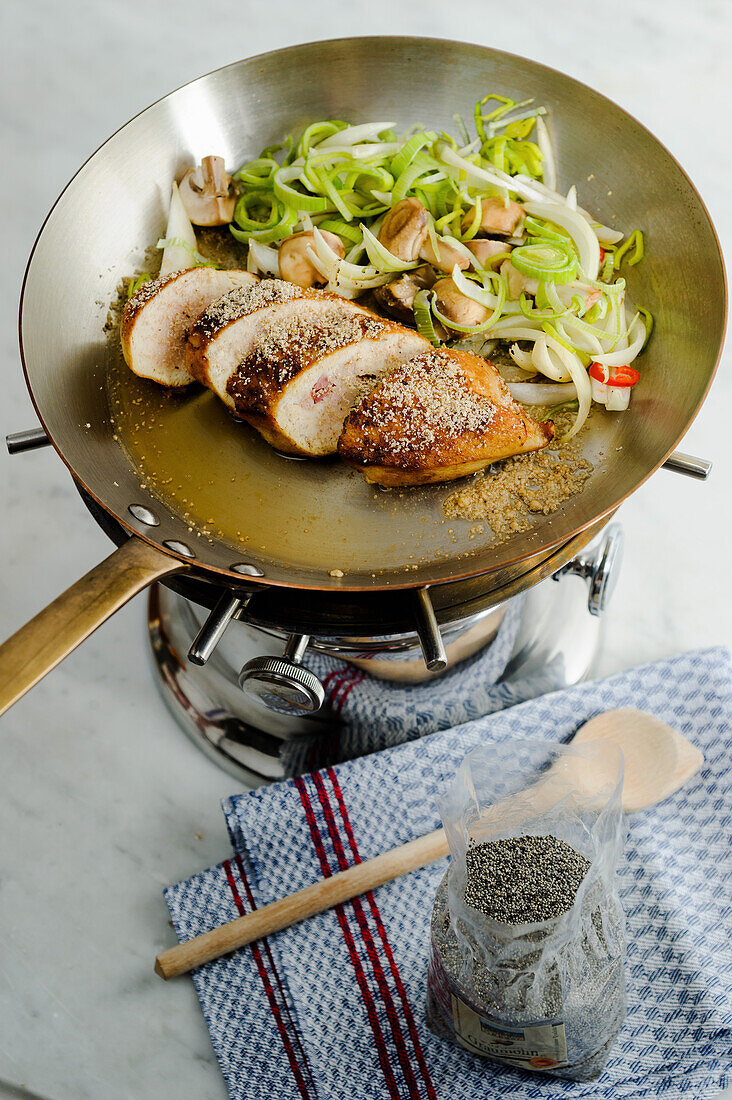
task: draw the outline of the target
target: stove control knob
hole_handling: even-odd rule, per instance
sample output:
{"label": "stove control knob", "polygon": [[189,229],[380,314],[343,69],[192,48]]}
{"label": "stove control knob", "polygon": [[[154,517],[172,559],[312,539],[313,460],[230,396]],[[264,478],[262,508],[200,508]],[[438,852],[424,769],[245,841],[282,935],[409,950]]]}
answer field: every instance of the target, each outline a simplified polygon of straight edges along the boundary
{"label": "stove control knob", "polygon": [[302,716],[318,712],[324,700],[324,689],[318,677],[300,663],[309,640],[308,636],[294,635],[289,639],[283,657],[265,656],[252,659],[243,666],[239,675],[239,684],[242,690],[271,710],[291,716]]}
{"label": "stove control knob", "polygon": [[595,616],[599,616],[606,610],[617,582],[621,566],[624,540],[624,533],[620,524],[612,524],[604,533],[599,542],[592,543],[566,564],[554,576],[555,581],[567,574],[579,576],[587,581],[589,590],[588,597],[588,611]]}

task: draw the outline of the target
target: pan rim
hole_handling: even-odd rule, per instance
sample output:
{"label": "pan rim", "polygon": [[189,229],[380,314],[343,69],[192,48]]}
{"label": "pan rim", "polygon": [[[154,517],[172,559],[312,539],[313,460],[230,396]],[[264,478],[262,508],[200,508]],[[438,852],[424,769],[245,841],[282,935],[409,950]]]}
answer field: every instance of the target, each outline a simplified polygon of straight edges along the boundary
{"label": "pan rim", "polygon": [[173,551],[135,528],[88,486],[66,457],[50,431],[38,403],[31,383],[23,342],[23,310],[27,283],[33,259],[42,236],[56,208],[70,187],[87,166],[120,132],[158,104],[202,80],[248,62],[252,63],[320,45],[335,46],[352,42],[436,43],[527,62],[537,68],[556,75],[589,92],[611,106],[640,128],[664,153],[680,173],[693,193],[710,230],[715,246],[721,274],[722,324],[716,359],[703,392],[690,413],[683,430],[663,456],[636,483],[633,488],[595,515],[569,532],[545,542],[531,555],[519,555],[491,568],[468,569],[434,580],[399,578],[398,582],[361,584],[348,583],[348,578],[333,578],[325,574],[320,582],[291,582],[286,579],[259,577],[251,580],[258,587],[281,587],[317,592],[365,592],[416,589],[461,581],[516,567],[542,554],[548,554],[595,524],[608,517],[646,482],[668,459],[686,435],[707,398],[718,369],[725,343],[729,302],[727,273],[718,233],[704,201],[689,175],[670,150],[637,118],[602,92],[560,70],[521,54],[440,36],[400,35],[357,35],[308,41],[242,58],[199,75],[159,97],[118,126],[80,165],[57,196],[38,230],[25,267],[20,293],[18,319],[19,350],[24,379],[34,410],[52,446],[74,479],[95,502],[132,537],[137,538],[158,550],[161,554],[177,560],[190,571],[197,571],[242,587],[242,574]]}

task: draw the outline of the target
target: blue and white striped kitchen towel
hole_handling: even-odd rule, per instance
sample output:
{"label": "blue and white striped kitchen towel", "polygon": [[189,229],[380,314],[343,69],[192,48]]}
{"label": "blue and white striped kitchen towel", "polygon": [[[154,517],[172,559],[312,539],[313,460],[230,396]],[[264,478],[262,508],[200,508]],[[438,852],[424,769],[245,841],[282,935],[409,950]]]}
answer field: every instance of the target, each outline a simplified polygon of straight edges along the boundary
{"label": "blue and white striped kitchen towel", "polygon": [[620,881],[628,928],[629,1014],[603,1074],[593,1083],[563,1082],[500,1067],[454,1047],[426,1030],[424,1010],[429,921],[434,893],[445,866],[442,861],[198,970],[193,978],[231,1096],[237,1100],[314,1097],[342,1100],[420,1097],[454,1100],[547,1098],[712,1097],[732,1081],[732,963],[729,927],[732,919],[730,665],[727,653],[718,649],[688,654],[538,699],[442,733],[324,771],[231,798],[224,805],[235,854],[220,865],[166,890],[166,899],[181,941],[439,825],[434,797],[468,751],[480,743],[522,737],[566,740],[594,713],[634,705],[659,716],[704,750],[706,765],[680,792],[655,809],[632,816]]}

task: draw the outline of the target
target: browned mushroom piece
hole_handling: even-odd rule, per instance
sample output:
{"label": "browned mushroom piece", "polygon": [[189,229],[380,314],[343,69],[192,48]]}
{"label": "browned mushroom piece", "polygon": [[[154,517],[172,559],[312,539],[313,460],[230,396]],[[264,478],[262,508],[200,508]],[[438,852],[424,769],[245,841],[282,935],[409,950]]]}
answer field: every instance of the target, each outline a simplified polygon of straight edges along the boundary
{"label": "browned mushroom piece", "polygon": [[428,213],[424,205],[415,198],[407,198],[396,204],[386,215],[379,231],[378,240],[394,257],[405,262],[412,262],[418,259],[428,233]]}
{"label": "browned mushroom piece", "polygon": [[[481,219],[478,233],[483,235],[496,234],[513,236],[523,216],[523,206],[511,200],[506,205],[501,198],[486,198],[481,201]],[[475,214],[474,206],[463,218],[462,225],[463,232],[471,227]]]}
{"label": "browned mushroom piece", "polygon": [[537,279],[529,277],[518,271],[508,259],[501,264],[500,271],[507,284],[509,297],[512,301],[519,299],[522,293],[532,297],[537,294],[539,283]]}
{"label": "browned mushroom piece", "polygon": [[223,158],[216,156],[203,157],[200,165],[187,171],[179,184],[180,197],[190,220],[196,226],[217,226],[230,223],[233,218],[237,195],[235,186],[231,177],[226,172]]}
{"label": "browned mushroom piece", "polygon": [[[295,234],[285,239],[280,246],[278,254],[280,278],[304,288],[324,286],[328,281],[313,263],[309,253],[314,244],[314,232],[310,230]],[[339,259],[345,258],[345,249],[342,241],[338,236],[322,229],[321,234],[327,244]]]}
{"label": "browned mushroom piece", "polygon": [[435,284],[436,276],[432,268],[427,264],[398,276],[394,281],[376,289],[373,296],[382,310],[398,320],[409,323],[414,323],[413,305],[415,297],[420,289],[429,289]]}
{"label": "browned mushroom piece", "polygon": [[472,327],[477,326],[486,321],[490,314],[488,309],[462,293],[451,278],[442,278],[433,286],[437,308],[446,321],[445,327],[450,328],[450,321],[458,325]]}
{"label": "browned mushroom piece", "polygon": [[436,252],[428,235],[423,245],[419,256],[441,271],[447,274],[451,273],[456,265],[463,271],[471,265],[469,259],[459,250],[443,241],[438,241],[438,248]]}
{"label": "browned mushroom piece", "polygon": [[506,259],[506,255],[512,248],[505,241],[480,238],[465,242],[467,248],[475,257],[480,267],[484,269],[490,267],[497,256],[502,256]]}

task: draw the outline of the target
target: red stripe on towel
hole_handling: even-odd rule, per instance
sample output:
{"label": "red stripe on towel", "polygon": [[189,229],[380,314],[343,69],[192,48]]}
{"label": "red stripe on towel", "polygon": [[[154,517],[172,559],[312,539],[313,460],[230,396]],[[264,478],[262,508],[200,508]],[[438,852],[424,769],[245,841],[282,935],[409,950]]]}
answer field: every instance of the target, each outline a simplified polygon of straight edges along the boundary
{"label": "red stripe on towel", "polygon": [[366,673],[359,669],[353,669],[352,674],[349,681],[343,681],[341,685],[341,692],[337,702],[333,702],[336,714],[340,716],[342,712],[344,705],[351,691],[364,680]]}
{"label": "red stripe on towel", "polygon": [[[274,1017],[294,1076],[301,1095],[306,1100],[311,1096],[304,1080],[288,1033],[267,972],[258,943],[256,941],[250,945],[253,956]],[[223,866],[230,889],[239,914],[243,915],[246,911],[234,879],[229,859],[223,861]]]}
{"label": "red stripe on towel", "polygon": [[[343,905],[337,905],[334,910],[343,934],[357,981],[365,1006],[369,1023],[375,1038],[378,1055],[385,1081],[393,1100],[399,1100],[400,1094],[389,1057],[383,1033],[377,1015],[375,1005],[345,914]],[[302,778],[297,776],[293,781],[300,796],[311,835],[324,878],[330,877],[332,873],[324,847],[308,791]]]}
{"label": "red stripe on towel", "polygon": [[[356,896],[350,903],[353,908],[356,919],[386,1012],[398,1056],[411,1097],[420,1097],[420,1092],[394,1001],[382,965],[377,948],[366,918],[361,898]],[[339,870],[345,870],[349,865],[340,836],[338,828],[321,775],[315,772],[311,777],[315,786],[338,862]]]}
{"label": "red stripe on towel", "polygon": [[[261,942],[264,948],[279,990],[283,1007],[289,1021],[291,1031],[301,1056],[301,1062],[306,1070],[314,1093],[317,1096],[317,1091],[308,1058],[301,1041],[299,1030],[291,1013],[289,1002],[276,963],[274,959],[268,939],[264,938]],[[251,890],[241,856],[237,852],[235,859],[241,881],[245,889],[251,911],[257,909],[257,905]]]}
{"label": "red stripe on towel", "polygon": [[325,690],[325,700],[328,707],[332,707],[335,699],[345,681],[348,677],[351,671],[347,666],[345,669],[339,669],[330,674],[323,682],[323,686]]}
{"label": "red stripe on towel", "polygon": [[[379,909],[372,891],[367,891],[366,896],[382,942],[402,1005],[409,1033],[430,1100],[437,1100],[437,1095],[427,1066],[410,1003],[393,953]],[[333,768],[327,768],[325,773],[331,782],[344,825],[349,844],[355,863],[362,862],[338,778]]]}

